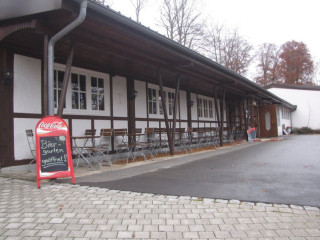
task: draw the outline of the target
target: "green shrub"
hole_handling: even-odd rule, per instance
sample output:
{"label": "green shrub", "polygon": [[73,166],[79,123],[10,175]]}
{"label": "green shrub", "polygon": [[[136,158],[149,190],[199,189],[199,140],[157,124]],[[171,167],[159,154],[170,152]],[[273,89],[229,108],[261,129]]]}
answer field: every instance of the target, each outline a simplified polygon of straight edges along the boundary
{"label": "green shrub", "polygon": [[303,127],[301,128],[293,128],[291,133],[294,134],[320,134],[320,129],[318,129],[314,130],[308,127]]}

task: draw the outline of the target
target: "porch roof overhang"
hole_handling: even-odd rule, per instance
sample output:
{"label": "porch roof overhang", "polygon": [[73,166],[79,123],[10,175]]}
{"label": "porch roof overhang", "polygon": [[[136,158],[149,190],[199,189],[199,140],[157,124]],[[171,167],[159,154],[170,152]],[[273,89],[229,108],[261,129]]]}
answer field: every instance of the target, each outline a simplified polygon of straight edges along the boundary
{"label": "porch roof overhang", "polygon": [[[181,89],[194,91],[207,96],[213,96],[214,89],[220,90],[225,89],[228,95],[235,98],[246,97],[251,97],[275,104],[283,104],[294,110],[295,106],[280,98],[246,78],[230,70],[194,51],[189,49],[166,37],[134,21],[107,7],[92,1],[88,1],[88,10],[86,19],[82,24],[57,43],[55,53],[56,62],[64,62],[71,43],[75,43],[75,50],[74,65],[94,70],[122,75],[158,84],[157,71],[161,69],[165,86],[174,87],[177,72],[181,77]],[[50,11],[42,12],[7,20],[0,22],[0,26],[4,23],[13,23],[28,19],[37,19],[36,30],[29,30],[32,34],[25,34],[26,30],[20,31],[8,37],[6,41],[24,51],[28,45],[28,50],[37,54],[42,53],[42,34],[53,35],[74,19],[79,11],[79,0],[61,0],[60,9],[56,7]],[[20,41],[23,36],[23,42]]]}

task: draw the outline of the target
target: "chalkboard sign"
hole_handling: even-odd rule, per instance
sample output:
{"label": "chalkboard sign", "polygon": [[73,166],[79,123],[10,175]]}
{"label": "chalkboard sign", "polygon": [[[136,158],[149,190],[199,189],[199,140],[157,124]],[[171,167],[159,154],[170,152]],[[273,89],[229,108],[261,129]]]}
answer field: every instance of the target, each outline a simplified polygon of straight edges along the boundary
{"label": "chalkboard sign", "polygon": [[37,180],[37,184],[40,189],[40,180],[45,179],[67,177],[72,177],[72,182],[75,183],[71,150],[69,129],[65,121],[59,117],[53,116],[48,116],[41,119],[38,123],[35,130],[36,144],[36,152]]}
{"label": "chalkboard sign", "polygon": [[49,137],[40,137],[40,156],[41,168],[41,172],[66,171],[68,170],[68,159],[66,145],[66,137],[64,136],[51,136]]}

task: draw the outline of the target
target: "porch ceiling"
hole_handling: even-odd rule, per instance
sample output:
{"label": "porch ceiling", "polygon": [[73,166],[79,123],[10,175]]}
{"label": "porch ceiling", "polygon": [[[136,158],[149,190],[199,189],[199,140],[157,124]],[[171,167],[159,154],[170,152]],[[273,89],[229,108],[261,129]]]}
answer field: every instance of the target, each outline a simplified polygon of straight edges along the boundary
{"label": "porch ceiling", "polygon": [[[215,87],[219,90],[225,87],[228,98],[238,98],[242,96],[254,96],[261,99],[267,99],[274,102],[279,102],[276,97],[269,94],[264,90],[240,76],[230,71],[194,52],[126,18],[105,7],[90,2],[86,19],[82,24],[58,42],[55,47],[55,62],[65,63],[70,46],[73,42],[75,48],[73,65],[94,70],[126,76],[158,84],[157,72],[160,68],[165,86],[174,88],[177,72],[181,75],[180,89],[191,90],[209,96],[213,96]],[[36,29],[19,31],[6,38],[4,42],[22,52],[26,51],[39,57],[43,57],[43,34],[52,35],[60,30],[75,18],[78,12],[78,4],[70,0],[64,2],[64,9],[57,10],[47,13],[37,14],[30,17],[37,19],[38,24]],[[132,24],[137,27],[129,27],[128,23]]]}

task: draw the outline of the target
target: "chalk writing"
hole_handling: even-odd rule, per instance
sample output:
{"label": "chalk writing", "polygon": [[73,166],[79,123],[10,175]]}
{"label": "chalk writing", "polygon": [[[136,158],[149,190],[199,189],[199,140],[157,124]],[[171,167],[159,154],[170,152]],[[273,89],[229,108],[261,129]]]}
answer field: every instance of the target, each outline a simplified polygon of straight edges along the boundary
{"label": "chalk writing", "polygon": [[41,171],[43,172],[64,171],[68,170],[68,162],[66,146],[66,138],[63,136],[50,136],[48,137],[40,137],[40,143]]}

